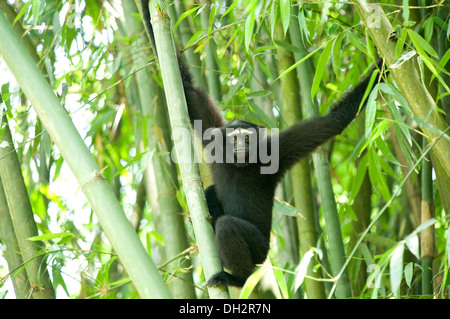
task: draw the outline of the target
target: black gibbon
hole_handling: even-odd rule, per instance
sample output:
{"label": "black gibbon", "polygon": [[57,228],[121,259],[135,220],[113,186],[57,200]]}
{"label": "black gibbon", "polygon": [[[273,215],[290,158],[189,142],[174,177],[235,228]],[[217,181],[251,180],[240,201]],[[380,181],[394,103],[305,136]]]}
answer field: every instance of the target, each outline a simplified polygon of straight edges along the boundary
{"label": "black gibbon", "polygon": [[[203,128],[199,133],[203,135],[208,130],[214,135],[215,151],[224,151],[223,160],[212,161],[211,167],[214,184],[204,190],[215,234],[215,241],[222,264],[229,272],[222,271],[212,276],[207,282],[207,286],[230,285],[241,287],[257,265],[264,262],[268,254],[271,228],[273,203],[276,185],[290,168],[302,158],[309,154],[326,141],[342,132],[356,116],[371,76],[370,74],[348,92],[335,104],[327,115],[302,121],[276,135],[265,136],[260,126],[244,121],[234,121],[228,124],[209,95],[201,88],[195,85],[187,66],[179,55],[179,65],[190,119],[193,124],[195,120],[200,120]],[[155,51],[153,32],[148,11],[148,2],[142,0],[145,24]],[[272,163],[262,162],[258,156],[250,157],[252,151],[259,152],[263,146],[268,154],[277,155],[271,157]],[[263,173],[261,169],[270,165],[277,169],[269,173]],[[209,143],[203,138],[204,146]],[[277,143],[272,143],[274,138],[277,138]]]}

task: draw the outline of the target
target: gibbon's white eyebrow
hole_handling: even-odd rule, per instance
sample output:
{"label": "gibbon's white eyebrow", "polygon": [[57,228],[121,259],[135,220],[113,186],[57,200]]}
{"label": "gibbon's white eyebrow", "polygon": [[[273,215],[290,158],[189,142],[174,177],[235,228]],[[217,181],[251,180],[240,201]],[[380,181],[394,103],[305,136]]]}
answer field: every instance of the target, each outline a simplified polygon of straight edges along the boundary
{"label": "gibbon's white eyebrow", "polygon": [[239,128],[237,129],[236,129],[231,132],[226,134],[229,137],[236,135],[244,134],[251,135],[255,133],[255,130],[253,129],[250,130],[246,129]]}

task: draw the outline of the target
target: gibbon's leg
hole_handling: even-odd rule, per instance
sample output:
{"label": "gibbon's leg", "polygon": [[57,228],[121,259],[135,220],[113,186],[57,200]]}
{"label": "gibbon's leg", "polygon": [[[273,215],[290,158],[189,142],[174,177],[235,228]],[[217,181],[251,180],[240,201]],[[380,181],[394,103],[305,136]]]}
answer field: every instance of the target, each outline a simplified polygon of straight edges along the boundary
{"label": "gibbon's leg", "polygon": [[217,273],[209,279],[207,285],[211,286],[224,285],[224,284],[242,287],[246,280],[252,273],[257,263],[262,263],[266,258],[269,247],[269,237],[266,238],[256,226],[245,220],[229,215],[223,215],[216,221],[215,230],[215,239],[221,261],[224,267],[230,270],[231,274],[224,272]]}
{"label": "gibbon's leg", "polygon": [[224,215],[224,212],[221,204],[217,197],[217,196],[214,185],[210,185],[205,191],[205,195],[209,212],[210,214],[208,218],[212,224],[214,229],[215,229],[215,223],[220,216]]}

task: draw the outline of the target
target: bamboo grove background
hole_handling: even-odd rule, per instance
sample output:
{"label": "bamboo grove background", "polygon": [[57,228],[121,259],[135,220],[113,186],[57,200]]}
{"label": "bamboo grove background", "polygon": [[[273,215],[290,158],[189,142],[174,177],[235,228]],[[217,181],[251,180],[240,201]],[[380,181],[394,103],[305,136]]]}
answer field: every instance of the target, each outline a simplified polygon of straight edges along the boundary
{"label": "bamboo grove background", "polygon": [[[167,52],[157,66],[142,24],[139,1],[0,1],[0,74],[2,118],[0,129],[0,297],[5,298],[225,298],[230,297],[321,298],[448,298],[450,253],[449,214],[450,167],[449,112],[450,6],[443,1],[288,1],[175,1],[152,6],[157,44]],[[268,260],[251,276],[243,290],[205,289],[204,280],[220,268],[201,190],[212,182],[206,165],[175,165],[172,156],[173,147],[191,147],[191,141],[171,140],[171,128],[188,124],[183,104],[179,110],[173,97],[181,96],[171,35],[177,48],[181,51],[197,83],[209,91],[228,120],[239,118],[273,128],[286,128],[303,118],[322,114],[382,56],[391,75],[368,96],[365,111],[340,135],[293,168],[278,189],[275,201],[271,247]]]}

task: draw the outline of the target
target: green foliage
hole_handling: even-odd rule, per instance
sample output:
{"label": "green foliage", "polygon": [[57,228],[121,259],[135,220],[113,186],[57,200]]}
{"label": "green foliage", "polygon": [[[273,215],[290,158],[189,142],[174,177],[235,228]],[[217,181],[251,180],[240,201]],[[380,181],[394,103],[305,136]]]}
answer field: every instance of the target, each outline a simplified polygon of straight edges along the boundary
{"label": "green foliage", "polygon": [[[436,240],[434,263],[436,286],[433,297],[449,297],[450,241],[449,218],[438,175],[433,177],[433,200],[435,218],[424,223],[414,219],[413,212],[420,210],[419,176],[424,155],[433,147],[432,143],[422,146],[420,125],[448,140],[448,132],[429,125],[427,119],[415,116],[397,84],[388,79],[378,84],[379,73],[375,74],[372,93],[367,94],[362,129],[359,133],[356,121],[331,143],[324,146],[330,154],[330,166],[348,263],[358,261],[350,276],[353,288],[362,279],[361,290],[354,289],[354,298],[422,298],[421,281],[420,231],[427,227],[434,227]],[[166,161],[171,154],[141,147],[148,145],[145,121],[155,121],[155,113],[145,117],[136,86],[136,73],[145,72],[161,86],[159,75],[152,66],[137,65],[136,56],[152,62],[148,44],[135,45],[143,34],[125,34],[115,27],[114,14],[94,1],[50,1],[18,1],[16,16],[11,21],[22,26],[33,26],[26,34],[34,44],[40,60],[38,64],[82,135],[129,218],[137,218],[137,231],[155,263],[165,266],[169,259],[163,254],[167,236],[161,229],[156,207],[152,207],[139,191],[144,179],[144,172],[154,158]],[[227,119],[238,118],[253,121],[271,128],[284,128],[285,121],[279,87],[281,78],[306,61],[312,61],[314,68],[311,94],[323,114],[376,63],[374,45],[366,34],[352,3],[325,1],[296,2],[287,0],[273,1],[242,0],[229,2],[231,7],[224,7],[224,2],[188,5],[173,21],[175,40],[183,31],[183,22],[188,21],[190,40],[186,43],[176,42],[183,52],[199,56],[200,65],[193,66],[205,77],[205,47],[209,40],[217,45],[218,76],[221,82],[222,100],[217,103]],[[15,143],[40,235],[28,240],[43,240],[57,296],[76,298],[136,298],[137,294],[122,271],[117,258],[101,231],[100,226],[58,150],[46,135],[41,123],[13,79],[0,79],[2,97]],[[424,85],[431,93],[442,114],[450,110],[445,102],[449,95],[450,25],[448,18],[439,16],[439,6],[412,10],[410,1],[381,1],[381,6],[396,29],[395,60],[390,69],[398,68],[408,61],[416,62]],[[321,274],[320,280],[329,283],[327,293],[331,297],[336,279],[329,274],[327,236],[319,201],[317,201],[317,228],[322,235],[318,243],[295,264],[281,262],[282,249],[273,241],[269,259],[249,279],[239,297],[246,298],[258,290],[258,283],[264,274],[275,282],[277,296],[284,298],[298,297],[304,286],[308,264]],[[298,60],[281,75],[277,70],[276,50],[281,47],[291,53],[300,49],[288,42],[273,41],[275,27],[280,24],[285,35],[293,22],[298,23],[307,52],[302,60]],[[160,271],[167,282],[175,280],[184,272],[195,273],[195,286],[202,287],[202,269],[194,250],[173,259],[176,268],[162,267]],[[367,176],[370,184],[370,221],[360,221],[354,205]],[[289,187],[283,186],[284,202],[275,200],[274,212],[293,217],[301,213],[291,205]],[[0,279],[13,275],[2,256],[0,260]],[[274,237],[297,236],[285,232],[274,217]],[[10,283],[1,283],[0,296],[14,297]],[[187,209],[183,189],[178,189],[174,196],[182,205],[184,217]],[[186,217],[189,242],[195,242],[190,223]],[[363,233],[354,234],[355,223],[364,223]],[[202,26],[201,17],[208,8],[207,27]],[[187,257],[195,261],[189,270],[184,263]],[[317,183],[313,180],[313,199],[317,200]],[[162,145],[162,128],[154,131]],[[198,288],[197,294],[205,298],[205,289]],[[298,6],[298,15],[292,16],[292,6]],[[413,196],[419,196],[418,203],[411,200]]]}

